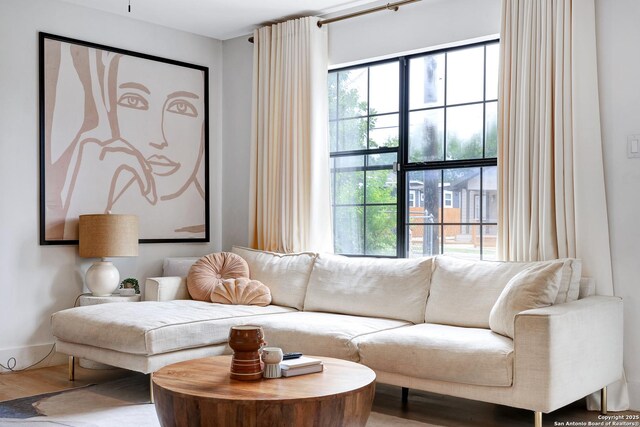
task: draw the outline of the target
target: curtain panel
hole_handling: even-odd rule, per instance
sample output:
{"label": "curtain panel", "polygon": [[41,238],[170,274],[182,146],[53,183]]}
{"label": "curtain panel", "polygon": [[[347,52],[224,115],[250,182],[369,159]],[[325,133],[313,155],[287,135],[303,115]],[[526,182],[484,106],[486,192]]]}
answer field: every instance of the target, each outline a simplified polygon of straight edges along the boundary
{"label": "curtain panel", "polygon": [[317,28],[317,18],[306,17],[254,30],[253,100],[252,107],[252,132],[250,204],[250,245],[254,248],[286,253],[305,251],[332,252],[332,240],[328,134],[327,87],[328,52],[326,27]]}
{"label": "curtain panel", "polygon": [[[595,278],[597,295],[614,295],[613,287],[599,111],[594,0],[502,0],[498,149],[499,226],[498,257],[503,260],[530,261],[570,257],[582,258],[584,275]],[[609,410],[626,410],[629,406],[627,386],[624,378],[609,387]],[[595,393],[587,399],[588,409],[599,409],[599,393]]]}

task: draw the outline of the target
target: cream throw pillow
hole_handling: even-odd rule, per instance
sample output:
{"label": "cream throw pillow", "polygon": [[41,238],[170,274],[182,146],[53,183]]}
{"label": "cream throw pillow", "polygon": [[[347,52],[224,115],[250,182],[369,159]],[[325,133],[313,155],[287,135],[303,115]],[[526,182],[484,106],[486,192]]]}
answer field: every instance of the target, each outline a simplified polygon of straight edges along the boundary
{"label": "cream throw pillow", "polygon": [[568,260],[534,265],[520,272],[509,281],[491,310],[489,320],[490,329],[494,332],[509,337],[513,339],[515,318],[518,313],[529,309],[540,308],[552,305],[558,293],[560,285],[569,269],[565,268]]}

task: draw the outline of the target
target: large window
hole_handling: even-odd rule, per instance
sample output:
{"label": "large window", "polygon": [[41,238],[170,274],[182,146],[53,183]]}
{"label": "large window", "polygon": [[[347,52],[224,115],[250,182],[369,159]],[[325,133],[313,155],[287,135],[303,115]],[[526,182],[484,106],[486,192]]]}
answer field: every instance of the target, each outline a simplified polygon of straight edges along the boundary
{"label": "large window", "polygon": [[497,125],[498,42],[492,41],[331,71],[328,75],[334,239],[336,253],[352,255],[392,256],[406,257],[452,253],[472,258],[495,259],[497,212]]}

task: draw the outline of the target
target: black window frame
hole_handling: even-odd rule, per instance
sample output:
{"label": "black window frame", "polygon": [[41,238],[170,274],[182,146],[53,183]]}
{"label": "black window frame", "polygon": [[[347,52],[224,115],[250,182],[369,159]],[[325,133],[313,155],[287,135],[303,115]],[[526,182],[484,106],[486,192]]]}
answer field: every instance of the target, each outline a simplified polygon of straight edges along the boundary
{"label": "black window frame", "polygon": [[[363,166],[341,169],[341,171],[363,171],[365,194],[363,203],[353,205],[363,206],[363,252],[366,252],[366,207],[374,205],[366,202],[366,172],[372,170],[396,170],[396,184],[396,256],[342,253],[347,256],[397,258],[404,258],[408,256],[410,242],[406,239],[410,225],[420,225],[412,222],[407,214],[409,199],[407,176],[414,171],[440,170],[442,180],[446,169],[478,168],[480,172],[479,183],[479,195],[483,194],[483,177],[484,167],[497,167],[498,157],[486,157],[487,135],[487,104],[497,102],[497,98],[486,99],[487,53],[486,47],[500,42],[498,38],[491,39],[444,48],[423,51],[418,53],[352,65],[328,70],[328,74],[366,68],[368,69],[367,92],[367,115],[357,117],[369,117],[395,113],[369,114],[370,87],[369,68],[380,65],[397,62],[399,74],[398,127],[398,147],[369,148],[369,130],[367,126],[367,149],[361,149],[330,152],[332,174],[332,211],[334,237],[336,232],[335,209],[336,205],[334,159],[351,156],[363,156],[364,160]],[[484,56],[483,95],[482,100],[455,104],[447,104],[447,84],[444,85],[444,99],[441,106],[421,108],[410,110],[410,91],[409,84],[411,59],[468,49],[484,45]],[[483,104],[482,145],[482,158],[454,160],[446,160],[447,130],[447,108]],[[444,160],[417,162],[409,162],[409,119],[410,111],[424,111],[444,108]],[[497,222],[484,222],[483,204],[481,199],[480,204],[480,223],[447,223],[443,221],[431,225],[440,225],[440,235],[444,237],[444,227],[448,225],[479,225],[480,235],[480,259],[483,259],[484,245],[484,226],[497,226]],[[397,153],[397,166],[367,166],[367,159],[370,154]],[[440,238],[439,254],[444,252],[445,238]],[[444,204],[444,186],[440,187],[440,205]],[[329,118],[329,122],[343,120],[347,118]],[[446,58],[445,54],[445,76],[446,74]]]}

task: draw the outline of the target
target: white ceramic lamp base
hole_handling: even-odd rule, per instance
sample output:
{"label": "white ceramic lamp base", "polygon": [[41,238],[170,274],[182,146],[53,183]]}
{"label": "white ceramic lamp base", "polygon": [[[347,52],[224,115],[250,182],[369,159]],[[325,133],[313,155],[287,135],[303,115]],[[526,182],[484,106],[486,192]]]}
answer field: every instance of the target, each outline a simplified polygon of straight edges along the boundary
{"label": "white ceramic lamp base", "polygon": [[109,261],[100,261],[94,263],[88,270],[85,277],[86,285],[91,292],[93,296],[107,296],[112,294],[119,286],[119,273],[116,267]]}

